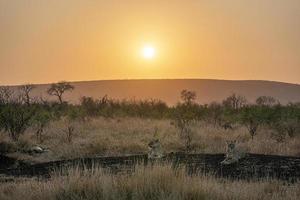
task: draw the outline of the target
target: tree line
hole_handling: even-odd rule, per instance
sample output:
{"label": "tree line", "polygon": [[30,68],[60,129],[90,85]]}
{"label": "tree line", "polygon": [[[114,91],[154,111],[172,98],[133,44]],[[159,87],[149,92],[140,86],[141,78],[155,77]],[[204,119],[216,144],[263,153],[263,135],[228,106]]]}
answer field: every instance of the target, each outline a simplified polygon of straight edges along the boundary
{"label": "tree line", "polygon": [[174,106],[169,106],[164,102],[157,99],[137,100],[133,99],[129,100],[126,99],[120,100],[110,98],[106,95],[101,98],[97,99],[90,97],[82,97],[79,104],[74,105],[69,103],[64,100],[64,96],[66,92],[72,92],[74,86],[67,82],[52,83],[47,90],[48,95],[56,97],[58,101],[51,101],[40,98],[33,97],[31,92],[35,89],[34,85],[27,84],[19,87],[17,93],[9,87],[0,87],[0,130],[7,132],[14,141],[18,140],[19,136],[25,132],[31,126],[36,132],[37,139],[42,140],[42,135],[46,126],[52,121],[64,119],[68,125],[65,131],[70,141],[74,128],[72,124],[77,121],[85,121],[89,118],[96,117],[114,118],[115,117],[135,117],[161,119],[171,119],[173,124],[177,127],[182,137],[185,141],[186,148],[188,149],[191,141],[191,125],[197,121],[204,121],[211,124],[216,127],[223,128],[227,130],[233,129],[237,126],[241,125],[247,127],[250,136],[253,139],[261,127],[268,127],[274,130],[274,138],[280,142],[286,137],[294,137],[300,133],[300,103],[291,103],[283,105],[273,97],[265,96],[258,97],[255,103],[249,103],[245,97],[237,94],[233,94],[226,98],[221,102],[213,102],[209,104],[200,104],[196,102],[196,94],[194,91],[184,90],[180,93],[181,100]]}

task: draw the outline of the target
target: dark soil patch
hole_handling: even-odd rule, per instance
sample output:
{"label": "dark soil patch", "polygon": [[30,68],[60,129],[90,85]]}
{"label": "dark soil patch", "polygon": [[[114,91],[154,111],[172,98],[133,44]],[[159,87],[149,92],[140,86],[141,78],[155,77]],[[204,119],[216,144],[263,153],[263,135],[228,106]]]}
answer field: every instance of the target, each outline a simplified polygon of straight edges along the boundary
{"label": "dark soil patch", "polygon": [[[298,157],[278,156],[272,155],[250,154],[238,162],[230,165],[221,165],[220,163],[224,158],[224,154],[194,154],[172,153],[159,160],[149,160],[146,155],[138,155],[114,157],[101,157],[81,158],[69,160],[64,160],[23,166],[11,169],[0,167],[0,174],[3,174],[13,176],[36,176],[49,177],[51,172],[55,169],[57,170],[72,166],[90,168],[96,165],[108,170],[113,173],[133,171],[137,164],[146,165],[151,165],[154,163],[171,163],[174,168],[186,167],[185,168],[189,174],[204,173],[212,174],[218,177],[222,177],[232,179],[244,179],[249,180],[265,178],[274,178],[291,182],[295,182],[300,180],[300,158]],[[8,167],[13,161],[6,158],[4,159]],[[1,166],[5,166],[1,159]]]}
{"label": "dark soil patch", "polygon": [[0,170],[4,170],[9,168],[13,168],[17,166],[18,162],[16,159],[12,158],[2,155],[0,155]]}

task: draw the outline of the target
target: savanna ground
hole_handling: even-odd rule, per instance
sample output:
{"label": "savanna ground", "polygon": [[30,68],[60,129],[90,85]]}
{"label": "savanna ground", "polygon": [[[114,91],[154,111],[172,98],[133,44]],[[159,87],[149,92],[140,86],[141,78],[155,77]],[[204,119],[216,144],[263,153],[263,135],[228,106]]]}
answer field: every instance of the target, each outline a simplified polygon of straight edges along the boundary
{"label": "savanna ground", "polygon": [[[42,136],[43,143],[38,142],[33,131],[28,128],[27,133],[23,134],[17,142],[13,143],[20,151],[7,155],[31,162],[41,162],[87,156],[108,156],[130,154],[142,154],[148,151],[147,145],[153,138],[159,138],[166,153],[173,152],[184,151],[184,144],[179,134],[178,130],[173,124],[171,120],[162,120],[135,118],[100,118],[91,118],[85,121],[72,122],[74,127],[74,131],[70,142],[66,132],[67,126],[64,120],[56,121],[49,124]],[[233,130],[226,130],[220,127],[199,121],[192,124],[192,151],[196,153],[225,153],[226,149],[226,140],[231,140],[236,139],[239,145],[247,149],[247,152],[252,153],[280,155],[300,156],[300,140],[298,136],[293,138],[287,137],[280,143],[274,137],[271,130],[263,127],[259,129],[257,135],[252,140],[246,127],[238,125],[234,126]],[[21,152],[36,144],[51,150],[48,153],[33,155]],[[1,133],[1,141],[11,142],[6,133]]]}
{"label": "savanna ground", "polygon": [[111,175],[96,167],[92,170],[84,170],[70,169],[66,174],[62,175],[54,173],[50,180],[44,181],[33,180],[21,181],[17,183],[9,183],[1,185],[0,191],[0,199],[6,200],[11,199],[17,200],[22,199],[24,200],[41,199],[65,200],[70,199],[107,199],[111,200],[118,199],[134,199],[138,200],[149,199],[168,199],[172,200],[183,199],[189,200],[196,199],[247,199],[251,200],[264,199],[298,199],[300,192],[300,188],[298,184],[288,185],[284,184],[275,180],[270,180],[259,182],[231,181],[201,175],[195,176],[188,176],[183,169],[175,171],[168,165],[161,166],[157,165],[152,167],[138,167],[134,173],[130,175]]}
{"label": "savanna ground", "polygon": [[[189,176],[182,170],[173,171],[169,165],[159,166],[145,168],[141,166],[131,175],[120,174],[112,175],[97,167],[92,170],[81,171],[74,169],[68,169],[66,174],[54,173],[49,180],[25,179],[18,179],[12,183],[0,183],[0,199],[297,199],[300,195],[300,184],[294,184],[290,185],[276,180],[268,180],[251,182],[227,180],[199,174],[198,176]],[[166,152],[172,152],[183,151],[185,147],[179,135],[178,130],[173,124],[171,120],[164,119],[160,120],[136,118],[104,118],[99,117],[81,121],[73,122],[74,132],[70,139],[66,133],[67,126],[64,120],[54,121],[49,124],[42,135],[43,142],[38,142],[33,130],[29,129],[14,144],[5,133],[1,133],[1,140],[12,144],[19,151],[7,155],[32,163],[44,162],[54,160],[73,158],[87,156],[104,156],[147,153],[147,144],[154,138],[159,138]],[[203,153],[224,153],[226,148],[225,141],[235,139],[249,152],[253,153],[300,156],[300,140],[298,136],[292,138],[288,137],[280,142],[273,137],[272,131],[265,127],[260,128],[252,141],[247,128],[240,125],[234,125],[234,130],[225,130],[202,121],[197,121],[192,126],[192,152]],[[26,149],[36,144],[49,149],[47,153],[32,155],[25,153]]]}

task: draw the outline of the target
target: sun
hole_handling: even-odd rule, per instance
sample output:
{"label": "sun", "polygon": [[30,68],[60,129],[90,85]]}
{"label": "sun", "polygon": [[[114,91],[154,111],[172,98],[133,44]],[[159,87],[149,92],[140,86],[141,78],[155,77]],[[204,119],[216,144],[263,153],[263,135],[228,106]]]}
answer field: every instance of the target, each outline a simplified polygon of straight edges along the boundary
{"label": "sun", "polygon": [[146,59],[153,59],[155,56],[156,51],[154,47],[150,45],[147,45],[143,47],[142,50],[142,56]]}

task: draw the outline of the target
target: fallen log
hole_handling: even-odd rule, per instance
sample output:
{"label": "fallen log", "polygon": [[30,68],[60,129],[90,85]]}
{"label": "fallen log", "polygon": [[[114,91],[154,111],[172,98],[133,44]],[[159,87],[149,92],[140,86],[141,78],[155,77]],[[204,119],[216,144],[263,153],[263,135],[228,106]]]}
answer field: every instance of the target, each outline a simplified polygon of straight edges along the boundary
{"label": "fallen log", "polygon": [[232,179],[244,179],[248,180],[253,179],[270,178],[274,178],[291,182],[295,182],[300,180],[300,157],[253,154],[249,154],[238,162],[228,165],[222,165],[221,162],[224,158],[225,154],[195,154],[171,153],[160,159],[156,160],[151,160],[147,158],[147,155],[137,155],[113,157],[94,157],[65,160],[29,165],[24,165],[18,168],[0,169],[0,174],[15,176],[36,176],[49,177],[52,171],[76,166],[79,167],[91,168],[94,166],[99,166],[113,173],[134,171],[134,169],[137,164],[146,166],[155,163],[170,163],[175,169],[177,168],[184,167],[189,174],[206,173],[212,174],[218,177],[222,177]]}

